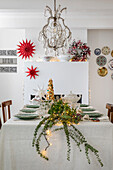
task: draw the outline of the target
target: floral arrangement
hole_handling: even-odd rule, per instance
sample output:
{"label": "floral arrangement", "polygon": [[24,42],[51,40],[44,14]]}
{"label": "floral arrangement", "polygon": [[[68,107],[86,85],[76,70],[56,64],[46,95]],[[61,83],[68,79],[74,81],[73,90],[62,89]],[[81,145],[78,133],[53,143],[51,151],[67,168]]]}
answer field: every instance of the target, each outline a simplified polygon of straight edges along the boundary
{"label": "floral arrangement", "polygon": [[[75,142],[79,149],[81,152],[81,150],[80,146],[83,145],[85,149],[86,158],[87,158],[89,164],[90,164],[89,151],[89,150],[93,152],[101,166],[102,168],[103,164],[100,158],[99,157],[98,150],[97,150],[87,142],[87,141],[83,135],[76,127],[74,124],[78,124],[81,120],[81,115],[77,113],[77,110],[73,108],[69,108],[71,107],[66,103],[65,103],[61,100],[57,100],[59,101],[54,101],[51,105],[51,106],[48,112],[48,117],[44,117],[37,126],[35,130],[34,135],[32,146],[34,147],[35,145],[36,149],[36,150],[41,157],[47,160],[49,160],[50,159],[46,156],[46,152],[49,146],[51,146],[51,145],[48,140],[47,136],[54,132],[58,131],[63,130],[66,136],[67,144],[67,158],[68,162],[70,160],[71,144],[71,140],[73,140]],[[40,150],[40,146],[41,138],[43,135],[47,143],[47,145],[43,151]],[[44,124],[43,128],[40,127]],[[60,124],[60,127],[57,125]],[[40,133],[39,130],[39,129],[41,129]],[[54,128],[51,127],[55,126],[54,127]],[[51,128],[51,132],[50,130]],[[39,131],[39,135],[38,133]]]}
{"label": "floral arrangement", "polygon": [[74,39],[73,41],[69,48],[68,53],[72,55],[73,55],[72,61],[86,61],[88,58],[88,54],[90,57],[91,53],[90,47],[89,47],[85,44],[87,43],[84,43],[80,40],[77,41],[77,43]]}

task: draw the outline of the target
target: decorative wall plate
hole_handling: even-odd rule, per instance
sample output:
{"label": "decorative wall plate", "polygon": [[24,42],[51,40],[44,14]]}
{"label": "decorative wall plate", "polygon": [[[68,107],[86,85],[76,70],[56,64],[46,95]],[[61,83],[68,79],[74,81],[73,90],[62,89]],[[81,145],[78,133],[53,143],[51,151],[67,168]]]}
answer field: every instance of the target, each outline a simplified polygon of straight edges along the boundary
{"label": "decorative wall plate", "polygon": [[110,52],[110,48],[107,46],[106,46],[102,48],[102,52],[104,55],[108,55]]}
{"label": "decorative wall plate", "polygon": [[111,59],[108,63],[108,67],[112,70],[113,70],[113,59]]}
{"label": "decorative wall plate", "polygon": [[111,52],[111,56],[113,57],[113,49]]}
{"label": "decorative wall plate", "polygon": [[113,72],[111,75],[111,79],[113,80]]}
{"label": "decorative wall plate", "polygon": [[106,57],[102,56],[100,56],[96,58],[96,61],[97,65],[102,66],[104,66],[107,62],[107,61]]}
{"label": "decorative wall plate", "polygon": [[95,56],[96,55],[100,55],[101,53],[101,49],[100,48],[96,48],[94,51]]}
{"label": "decorative wall plate", "polygon": [[103,77],[107,75],[108,71],[106,67],[100,67],[97,71],[99,75]]}

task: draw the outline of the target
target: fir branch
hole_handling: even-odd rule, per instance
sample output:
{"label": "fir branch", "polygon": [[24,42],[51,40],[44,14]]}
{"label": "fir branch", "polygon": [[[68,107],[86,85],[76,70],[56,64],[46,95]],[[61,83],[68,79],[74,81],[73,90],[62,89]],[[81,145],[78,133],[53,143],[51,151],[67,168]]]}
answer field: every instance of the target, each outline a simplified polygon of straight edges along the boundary
{"label": "fir branch", "polygon": [[67,148],[68,146],[67,155],[67,160],[70,161],[70,154],[71,148],[69,134],[68,127],[66,123],[64,122],[63,121],[64,131],[66,136],[67,142]]}
{"label": "fir branch", "polygon": [[63,130],[64,128],[62,126],[61,128],[57,128],[51,131],[53,132],[60,131],[58,130]]}
{"label": "fir branch", "polygon": [[35,129],[34,136],[32,143],[33,148],[35,143],[35,142],[39,128],[43,125],[41,124],[44,124],[47,119],[48,121],[48,119],[50,116],[43,118],[42,122],[41,120],[40,122]]}
{"label": "fir branch", "polygon": [[73,125],[70,126],[80,135],[82,143],[87,142],[85,138],[81,132]]}
{"label": "fir branch", "polygon": [[76,129],[74,130],[81,136],[80,140],[81,140],[83,144],[84,142],[85,150],[86,157],[87,159],[89,164],[90,164],[89,151],[88,153],[89,149],[95,154],[97,159],[101,166],[102,168],[103,164],[100,158],[99,159],[98,151],[92,146],[88,144],[85,138],[81,132],[73,125],[70,125],[74,128],[72,129]]}
{"label": "fir branch", "polygon": [[88,153],[89,148],[95,155],[97,159],[101,166],[102,168],[103,166],[103,164],[99,156],[98,151],[99,150],[97,150],[89,144],[87,142],[85,145],[85,150],[86,156],[88,160],[89,165],[90,164],[89,151]]}
{"label": "fir branch", "polygon": [[69,132],[72,133],[73,137],[74,136],[79,140],[80,144],[83,144],[84,142],[84,138],[80,136],[82,135],[76,133],[78,132],[71,129],[69,129]]}
{"label": "fir branch", "polygon": [[42,131],[36,141],[36,145],[35,143],[36,149],[39,155],[47,160],[49,160],[48,157],[47,157],[41,153],[40,148],[40,144],[39,143],[42,135],[44,135],[46,130],[48,129],[48,125],[51,120],[50,119],[46,121],[48,122],[45,123],[43,130],[42,128]]}
{"label": "fir branch", "polygon": [[75,137],[73,133],[69,131],[69,133],[70,137],[74,140],[78,147],[81,153],[81,151],[82,151],[80,147],[80,142],[77,141],[76,136]]}

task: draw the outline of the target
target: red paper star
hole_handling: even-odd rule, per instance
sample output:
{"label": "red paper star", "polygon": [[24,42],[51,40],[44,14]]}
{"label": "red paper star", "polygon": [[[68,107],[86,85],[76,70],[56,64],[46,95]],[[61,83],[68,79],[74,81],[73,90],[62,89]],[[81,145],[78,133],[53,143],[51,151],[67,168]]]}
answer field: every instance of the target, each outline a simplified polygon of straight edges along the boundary
{"label": "red paper star", "polygon": [[21,44],[16,46],[20,47],[17,49],[19,51],[16,53],[19,53],[19,58],[21,55],[23,60],[23,58],[27,59],[28,56],[29,60],[31,56],[32,58],[34,53],[35,55],[34,51],[36,50],[34,49],[35,45],[33,47],[33,42],[32,44],[30,39],[28,43],[28,41],[27,38],[25,43],[23,39],[23,43],[19,42]]}
{"label": "red paper star", "polygon": [[27,67],[28,70],[30,70],[25,72],[28,73],[27,78],[29,75],[31,80],[32,76],[35,80],[35,76],[40,76],[36,73],[40,71],[38,69],[36,72],[37,67],[33,68],[33,66],[31,66],[31,69]]}

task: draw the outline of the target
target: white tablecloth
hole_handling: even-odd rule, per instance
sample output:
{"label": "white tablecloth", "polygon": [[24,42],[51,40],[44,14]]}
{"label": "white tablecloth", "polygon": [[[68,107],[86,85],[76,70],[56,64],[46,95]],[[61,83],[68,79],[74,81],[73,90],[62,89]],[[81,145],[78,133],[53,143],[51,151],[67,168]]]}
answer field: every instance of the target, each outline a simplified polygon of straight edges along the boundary
{"label": "white tablecloth", "polygon": [[94,154],[90,153],[91,162],[90,166],[88,163],[83,149],[81,153],[72,140],[71,143],[71,161],[69,162],[66,157],[67,151],[67,145],[65,136],[63,131],[56,132],[51,136],[50,141],[53,144],[49,148],[47,152],[49,158],[49,162],[40,157],[32,146],[32,142],[34,130],[36,126],[39,122],[39,120],[31,120],[29,121],[19,120],[12,118],[5,123],[2,128],[1,138],[0,151],[0,170],[65,170],[101,170],[99,169],[106,170],[113,170],[113,125],[109,122],[80,122],[80,125],[76,125],[79,130],[83,133],[89,143],[90,144],[94,146],[98,151],[99,149],[99,154],[105,166],[101,168]]}

